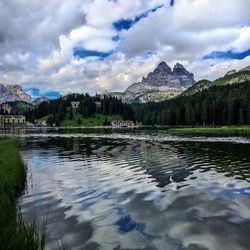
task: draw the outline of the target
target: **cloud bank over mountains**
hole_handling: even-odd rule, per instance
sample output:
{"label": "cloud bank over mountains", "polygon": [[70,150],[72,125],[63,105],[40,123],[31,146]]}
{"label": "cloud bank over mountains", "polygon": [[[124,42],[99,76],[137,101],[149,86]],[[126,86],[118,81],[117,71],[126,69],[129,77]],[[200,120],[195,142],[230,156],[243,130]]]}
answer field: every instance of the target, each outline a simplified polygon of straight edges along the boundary
{"label": "cloud bank over mountains", "polygon": [[178,0],[174,1],[160,0],[63,0],[46,0],[42,1],[14,0],[1,0],[0,5],[0,82],[22,84],[25,89],[39,89],[41,94],[53,91],[58,91],[62,94],[70,92],[88,92],[92,94],[106,90],[123,90],[155,67],[158,62],[165,60],[171,67],[178,61],[182,63],[189,71],[194,72],[196,79],[207,78],[212,80],[233,68],[239,69],[250,64],[250,0]]}

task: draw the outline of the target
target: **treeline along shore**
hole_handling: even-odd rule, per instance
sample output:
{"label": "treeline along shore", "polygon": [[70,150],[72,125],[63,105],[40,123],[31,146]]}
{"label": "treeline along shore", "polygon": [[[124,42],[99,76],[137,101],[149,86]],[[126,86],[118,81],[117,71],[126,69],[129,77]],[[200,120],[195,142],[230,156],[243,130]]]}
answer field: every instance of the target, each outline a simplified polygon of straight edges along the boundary
{"label": "treeline along shore", "polygon": [[15,111],[17,113],[25,115],[27,121],[31,122],[40,121],[44,123],[48,126],[73,127],[80,126],[106,126],[112,124],[112,121],[119,121],[123,120],[131,121],[142,126],[173,126],[177,127],[181,126],[192,127],[241,126],[250,125],[250,71],[243,71],[235,74],[223,77],[213,82],[202,80],[196,83],[181,94],[165,101],[158,102],[136,103],[131,104],[122,102],[118,97],[107,95],[99,95],[91,96],[87,94],[70,94],[55,100],[46,100],[37,105],[30,108],[26,108],[23,112]]}
{"label": "treeline along shore", "polygon": [[[129,104],[123,103],[118,99],[114,97],[105,97],[96,96],[92,97],[88,95],[72,95],[52,101],[42,103],[34,109],[27,112],[26,116],[28,120],[32,121],[36,119],[46,119],[48,125],[54,124],[57,126],[61,125],[64,126],[69,124],[78,125],[86,125],[83,121],[88,121],[87,125],[106,125],[114,119],[132,120],[137,122],[142,125],[179,126],[229,126],[250,125],[250,82],[246,81],[240,83],[217,86],[213,86],[188,95],[182,94],[172,99],[161,102],[150,102],[143,104]],[[79,106],[75,107],[70,106],[72,102],[77,102]],[[69,122],[75,119],[75,124]]]}
{"label": "treeline along shore", "polygon": [[40,119],[46,122],[50,126],[82,126],[109,125],[111,121],[119,119],[124,120],[134,120],[134,113],[130,104],[123,103],[115,97],[111,97],[105,96],[101,98],[101,95],[92,96],[85,94],[71,94],[54,100],[43,102],[38,105],[33,109],[28,110],[25,114],[27,120],[33,122]]}
{"label": "treeline along shore", "polygon": [[44,249],[45,239],[45,233],[36,233],[35,217],[33,224],[26,224],[23,219],[19,208],[18,199],[25,187],[26,179],[26,169],[19,153],[19,147],[17,142],[11,139],[0,137],[0,249],[7,250],[11,250],[15,249],[22,250],[31,250]]}

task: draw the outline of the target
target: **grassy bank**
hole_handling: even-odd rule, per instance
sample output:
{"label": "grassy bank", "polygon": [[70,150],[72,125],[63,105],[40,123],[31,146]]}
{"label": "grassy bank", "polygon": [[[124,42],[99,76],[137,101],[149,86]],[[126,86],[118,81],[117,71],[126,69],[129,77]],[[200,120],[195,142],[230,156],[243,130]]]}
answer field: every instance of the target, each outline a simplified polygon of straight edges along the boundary
{"label": "grassy bank", "polygon": [[[63,120],[62,122],[61,120],[59,127],[78,127],[85,126],[83,127],[99,126],[103,126],[105,122],[109,122],[113,120],[122,120],[122,117],[119,115],[108,115],[96,114],[91,117],[87,118],[83,117],[79,112],[74,109],[72,119],[69,118],[69,114],[67,114]],[[46,116],[42,118],[40,119],[47,122],[49,116]]]}
{"label": "grassy bank", "polygon": [[25,186],[26,176],[26,170],[19,153],[17,142],[9,139],[0,138],[0,249],[23,250],[29,250],[44,249],[44,234],[39,235],[35,231],[35,223],[28,225],[23,222],[18,205],[18,198],[21,194]]}
{"label": "grassy bank", "polygon": [[104,125],[105,121],[105,119],[109,122],[113,120],[120,120],[122,119],[120,115],[109,115],[105,116],[101,114],[97,114],[93,116],[88,118],[84,118],[81,114],[76,111],[74,111],[73,114],[73,118],[71,119],[69,119],[68,114],[65,118],[60,124],[61,127],[74,126],[100,126]]}
{"label": "grassy bank", "polygon": [[176,133],[184,134],[201,135],[250,135],[250,126],[227,126],[229,127],[224,126],[222,127],[186,127],[172,128],[168,129],[169,132]]}

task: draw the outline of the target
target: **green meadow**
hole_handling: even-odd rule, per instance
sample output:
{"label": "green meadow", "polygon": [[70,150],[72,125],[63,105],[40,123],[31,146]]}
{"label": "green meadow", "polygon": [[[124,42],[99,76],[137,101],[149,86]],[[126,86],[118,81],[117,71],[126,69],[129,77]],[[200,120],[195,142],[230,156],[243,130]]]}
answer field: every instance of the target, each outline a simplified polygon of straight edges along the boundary
{"label": "green meadow", "polygon": [[250,135],[250,126],[225,126],[221,127],[185,127],[169,128],[168,131],[174,133],[186,134],[197,135],[212,135],[210,136],[217,135]]}

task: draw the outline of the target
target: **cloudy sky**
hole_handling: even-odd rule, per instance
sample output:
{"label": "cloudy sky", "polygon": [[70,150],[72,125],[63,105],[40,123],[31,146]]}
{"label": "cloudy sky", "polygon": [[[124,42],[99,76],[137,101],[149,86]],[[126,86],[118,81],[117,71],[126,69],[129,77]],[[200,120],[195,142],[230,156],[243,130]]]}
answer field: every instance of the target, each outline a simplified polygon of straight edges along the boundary
{"label": "cloudy sky", "polygon": [[165,60],[171,67],[178,61],[195,74],[196,81],[203,78],[214,79],[231,69],[239,69],[250,64],[250,0],[62,0],[0,0],[0,82],[6,84],[11,83],[20,84],[34,96],[43,95],[52,97],[70,92],[87,92],[92,93],[115,90],[123,90],[153,69],[160,61]]}

